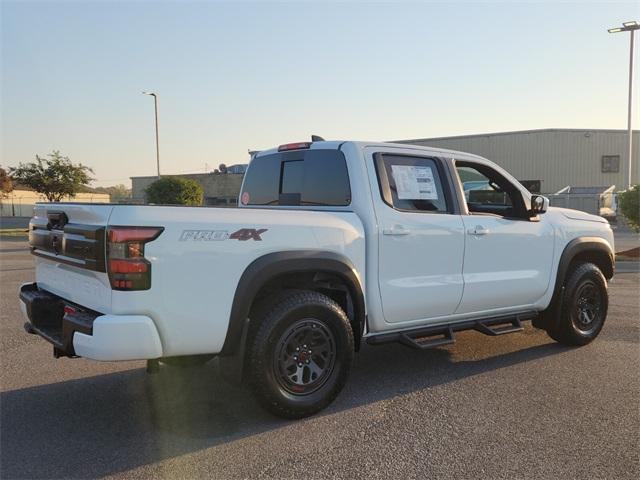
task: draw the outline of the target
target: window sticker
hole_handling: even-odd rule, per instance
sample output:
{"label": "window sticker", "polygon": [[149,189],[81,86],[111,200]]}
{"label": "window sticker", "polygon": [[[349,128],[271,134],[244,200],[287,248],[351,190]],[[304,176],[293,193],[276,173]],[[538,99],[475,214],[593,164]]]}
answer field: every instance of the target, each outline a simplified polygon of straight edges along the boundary
{"label": "window sticker", "polygon": [[399,199],[416,200],[437,200],[438,196],[435,184],[433,172],[431,167],[425,166],[391,165],[393,177],[396,185],[397,195]]}

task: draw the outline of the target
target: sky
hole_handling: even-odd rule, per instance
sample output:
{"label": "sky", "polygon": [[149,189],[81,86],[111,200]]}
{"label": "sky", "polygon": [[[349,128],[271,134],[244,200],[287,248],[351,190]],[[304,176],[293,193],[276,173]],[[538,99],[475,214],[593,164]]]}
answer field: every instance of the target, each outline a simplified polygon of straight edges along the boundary
{"label": "sky", "polygon": [[130,182],[129,177],[156,174],[153,98],[140,93],[147,89],[158,93],[161,171],[165,174],[209,171],[221,164],[247,163],[247,150],[263,149],[320,135],[327,139],[392,140],[543,128],[601,128],[626,129],[629,46],[629,33],[608,34],[606,29],[630,20],[640,20],[640,2],[502,2],[403,2],[383,3],[361,2],[122,2],[41,2],[0,0],[1,32],[1,166],[14,166],[55,150],[94,169],[97,187]]}

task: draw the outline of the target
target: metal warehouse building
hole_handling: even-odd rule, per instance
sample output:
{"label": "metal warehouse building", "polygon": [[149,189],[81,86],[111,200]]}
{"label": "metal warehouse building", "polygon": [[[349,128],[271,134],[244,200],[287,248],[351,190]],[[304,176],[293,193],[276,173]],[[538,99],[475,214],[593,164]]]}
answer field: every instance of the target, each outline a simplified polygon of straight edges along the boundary
{"label": "metal warehouse building", "polygon": [[[480,155],[493,161],[500,165],[521,181],[541,181],[540,189],[542,193],[554,193],[566,186],[590,187],[616,185],[617,189],[626,188],[628,138],[626,130],[547,129],[533,130],[395,141],[398,143],[405,143],[451,149]],[[640,132],[636,130],[633,134],[633,147],[632,184],[639,183]]]}

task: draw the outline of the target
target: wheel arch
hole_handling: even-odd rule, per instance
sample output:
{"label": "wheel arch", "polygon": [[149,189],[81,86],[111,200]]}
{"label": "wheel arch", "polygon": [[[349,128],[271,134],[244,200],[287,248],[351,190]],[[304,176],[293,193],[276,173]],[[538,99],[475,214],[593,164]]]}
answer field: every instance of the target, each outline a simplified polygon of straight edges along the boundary
{"label": "wheel arch", "polygon": [[242,333],[248,326],[247,320],[258,297],[264,288],[283,278],[319,278],[337,278],[346,288],[353,308],[352,315],[347,312],[353,329],[355,346],[358,351],[366,319],[366,310],[363,290],[353,264],[346,256],[332,252],[312,250],[304,251],[286,251],[270,253],[260,257],[247,266],[237,285],[232,305],[226,337],[220,355],[224,356],[233,355],[244,348],[243,342],[247,337]]}
{"label": "wheel arch", "polygon": [[611,279],[615,271],[615,257],[610,245],[607,241],[599,237],[579,237],[570,241],[565,247],[561,256],[557,273],[556,290],[559,284],[562,285],[571,266],[577,261],[591,262],[597,265],[607,279]]}
{"label": "wheel arch", "polygon": [[560,310],[560,305],[564,289],[564,285],[568,274],[577,262],[589,262],[595,264],[602,272],[606,279],[611,279],[615,272],[615,257],[610,245],[607,241],[599,237],[585,237],[576,238],[567,243],[561,255],[557,270],[553,294],[548,307],[542,314],[538,320],[534,321],[534,325],[540,328],[547,328],[556,316]]}

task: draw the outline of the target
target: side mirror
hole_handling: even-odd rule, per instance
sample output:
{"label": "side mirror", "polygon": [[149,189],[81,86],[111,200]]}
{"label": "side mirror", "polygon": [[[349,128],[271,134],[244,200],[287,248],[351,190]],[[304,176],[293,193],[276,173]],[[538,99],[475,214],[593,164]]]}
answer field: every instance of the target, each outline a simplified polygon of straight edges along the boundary
{"label": "side mirror", "polygon": [[531,208],[530,213],[532,217],[546,212],[549,206],[549,199],[541,195],[531,195]]}

